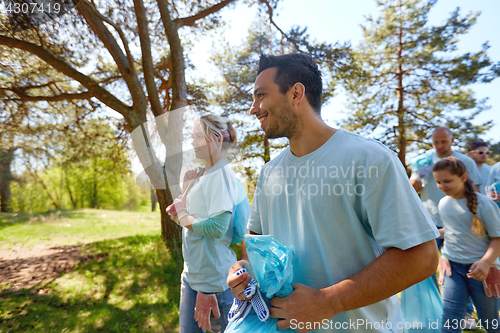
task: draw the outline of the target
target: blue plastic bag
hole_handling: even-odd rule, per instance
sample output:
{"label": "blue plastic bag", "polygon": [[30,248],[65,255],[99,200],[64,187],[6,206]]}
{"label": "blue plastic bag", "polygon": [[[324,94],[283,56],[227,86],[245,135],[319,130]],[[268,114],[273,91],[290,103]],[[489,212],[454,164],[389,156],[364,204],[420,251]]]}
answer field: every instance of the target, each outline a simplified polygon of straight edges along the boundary
{"label": "blue plastic bag", "polygon": [[423,154],[425,155],[420,155],[416,157],[410,161],[410,167],[412,171],[418,171],[423,167],[427,165],[430,165],[432,161],[432,154]]}
{"label": "blue plastic bag", "polygon": [[[293,274],[293,262],[295,255],[293,246],[286,247],[280,243],[271,235],[245,235],[245,243],[248,257],[251,267],[250,275],[258,282],[259,288],[266,303],[270,307],[270,299],[275,296],[280,297],[284,297],[290,294],[293,290],[292,286]],[[227,333],[246,333],[250,332],[261,333],[294,332],[290,329],[280,331],[277,327],[277,319],[270,318],[263,322],[259,320],[253,308],[245,319],[237,324],[235,320],[229,324],[225,331]]]}
{"label": "blue plastic bag", "polygon": [[[427,332],[440,333],[441,321],[443,310],[443,305],[441,295],[433,277],[429,277],[429,278],[416,284],[401,292],[401,305],[403,320],[405,324],[405,333],[411,333],[415,332],[420,333]],[[420,329],[418,323],[422,324]]]}
{"label": "blue plastic bag", "polygon": [[[492,184],[490,189],[487,190],[491,191],[495,191],[500,193],[500,183],[497,182],[497,183]],[[495,204],[500,208],[500,202],[499,202]]]}

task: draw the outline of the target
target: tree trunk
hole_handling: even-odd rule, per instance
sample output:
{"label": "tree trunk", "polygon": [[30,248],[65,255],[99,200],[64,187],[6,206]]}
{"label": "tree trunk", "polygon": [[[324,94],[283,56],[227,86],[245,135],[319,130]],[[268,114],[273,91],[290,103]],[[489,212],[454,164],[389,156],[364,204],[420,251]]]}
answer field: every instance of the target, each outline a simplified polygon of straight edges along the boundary
{"label": "tree trunk", "polygon": [[398,156],[404,167],[406,167],[406,143],[405,122],[404,115],[405,117],[404,102],[403,74],[402,61],[402,54],[403,44],[402,40],[403,30],[401,17],[402,15],[401,10],[401,3],[399,3],[400,17],[399,41],[398,56],[398,70],[397,68],[398,84],[397,92],[398,100],[398,110],[397,108],[398,124],[397,128],[398,134]]}
{"label": "tree trunk", "polygon": [[270,146],[268,138],[264,136],[264,162],[267,163],[270,161]]}
{"label": "tree trunk", "polygon": [[92,191],[91,204],[91,208],[98,208],[97,184],[97,162],[95,158],[94,157],[93,166],[93,182]]}
{"label": "tree trunk", "polygon": [[9,149],[5,150],[0,150],[0,212],[12,212],[11,199],[10,185],[12,178],[11,166],[14,158],[14,149]]}
{"label": "tree trunk", "polygon": [[157,202],[157,198],[154,190],[151,190],[151,206],[152,212],[155,212],[156,210]]}
{"label": "tree trunk", "polygon": [[64,173],[66,177],[66,187],[68,191],[69,196],[72,204],[73,209],[77,209],[77,206],[78,198],[74,197],[72,192],[71,189],[68,179],[66,170],[64,170]]}

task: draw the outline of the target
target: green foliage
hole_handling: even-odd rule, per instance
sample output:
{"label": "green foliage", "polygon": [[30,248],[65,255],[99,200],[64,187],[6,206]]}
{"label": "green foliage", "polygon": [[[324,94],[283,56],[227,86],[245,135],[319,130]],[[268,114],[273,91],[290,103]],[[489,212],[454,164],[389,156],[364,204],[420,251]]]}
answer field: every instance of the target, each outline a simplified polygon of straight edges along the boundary
{"label": "green foliage", "polygon": [[487,108],[485,100],[477,100],[468,85],[474,83],[488,83],[500,74],[499,64],[494,64],[486,54],[489,47],[486,42],[479,51],[474,53],[457,54],[457,43],[460,36],[466,34],[478,18],[479,13],[470,13],[462,17],[457,8],[441,26],[429,26],[427,22],[429,12],[436,1],[404,0],[379,0],[380,16],[375,19],[369,16],[366,24],[363,28],[364,40],[353,54],[355,61],[349,71],[339,73],[345,87],[349,94],[348,107],[350,115],[347,121],[347,128],[357,132],[370,133],[397,152],[403,163],[406,150],[430,149],[430,136],[433,128],[442,125],[450,127],[456,136],[465,144],[469,138],[479,135],[492,126],[491,121],[478,125],[473,125],[471,121],[481,112]]}
{"label": "green foliage", "polygon": [[[136,186],[130,171],[129,151],[123,131],[119,134],[120,124],[107,118],[93,118],[81,119],[77,118],[73,120],[67,120],[59,124],[59,129],[51,134],[51,140],[47,142],[42,154],[37,154],[37,150],[28,154],[25,150],[22,159],[26,170],[18,178],[18,182],[12,186],[12,203],[15,211],[22,212],[43,212],[50,209],[77,208],[84,208],[135,209],[149,201],[149,193]],[[44,169],[40,165],[40,161],[44,161]]]}

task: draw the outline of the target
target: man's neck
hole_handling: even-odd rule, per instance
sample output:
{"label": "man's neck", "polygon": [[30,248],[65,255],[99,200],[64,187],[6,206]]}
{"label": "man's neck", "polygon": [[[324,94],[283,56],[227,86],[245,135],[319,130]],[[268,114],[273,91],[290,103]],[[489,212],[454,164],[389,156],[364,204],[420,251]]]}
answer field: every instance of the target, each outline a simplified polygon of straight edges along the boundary
{"label": "man's neck", "polygon": [[442,155],[438,155],[436,152],[437,157],[443,159],[452,155],[453,154],[453,150],[451,149],[450,148],[449,152],[446,153]]}
{"label": "man's neck", "polygon": [[484,163],[476,162],[476,164],[478,168],[483,166]]}
{"label": "man's neck", "polygon": [[295,156],[300,157],[304,156],[313,152],[326,143],[337,130],[328,126],[320,117],[315,117],[299,123],[300,125],[296,136],[289,138],[290,142],[290,150]]}

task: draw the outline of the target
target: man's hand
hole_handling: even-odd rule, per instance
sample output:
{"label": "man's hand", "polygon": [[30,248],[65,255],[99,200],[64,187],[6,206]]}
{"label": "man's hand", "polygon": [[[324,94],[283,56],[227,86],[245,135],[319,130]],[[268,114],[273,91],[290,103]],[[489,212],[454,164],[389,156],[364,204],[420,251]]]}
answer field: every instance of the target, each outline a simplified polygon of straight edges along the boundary
{"label": "man's hand", "polygon": [[444,274],[446,273],[447,276],[451,276],[452,275],[451,268],[449,261],[446,257],[442,256],[441,256],[440,260],[439,271],[439,278],[438,282],[441,286],[444,282]]}
{"label": "man's hand", "polygon": [[320,290],[308,287],[302,284],[296,284],[292,286],[294,290],[291,294],[284,298],[274,297],[271,301],[270,316],[278,319],[277,327],[280,329],[294,328],[296,332],[308,332],[304,329],[299,329],[299,327],[308,327],[307,322],[311,323],[310,327],[314,327],[314,322],[322,323],[324,319],[330,320],[335,315],[341,312],[340,301],[333,303],[337,305],[332,307],[332,303],[328,301],[329,298],[324,290]]}
{"label": "man's hand", "polygon": [[238,299],[243,301],[246,300],[245,296],[243,292],[247,286],[251,279],[251,276],[247,273],[243,273],[237,276],[234,276],[234,273],[240,269],[244,268],[248,271],[250,267],[249,261],[244,260],[237,261],[230,269],[228,277],[227,279],[227,283],[231,289],[231,291]]}
{"label": "man's hand", "polygon": [[490,264],[483,260],[479,260],[479,261],[474,262],[471,266],[468,274],[467,275],[468,278],[472,278],[477,280],[479,281],[483,281],[487,278],[488,272],[491,266]]}
{"label": "man's hand", "polygon": [[483,285],[486,296],[489,297],[499,298],[500,296],[500,271],[497,267],[493,266],[492,265],[489,270],[488,274],[486,278],[483,282]]}

